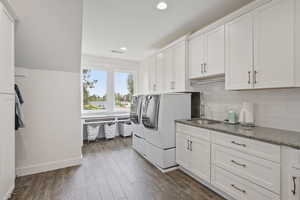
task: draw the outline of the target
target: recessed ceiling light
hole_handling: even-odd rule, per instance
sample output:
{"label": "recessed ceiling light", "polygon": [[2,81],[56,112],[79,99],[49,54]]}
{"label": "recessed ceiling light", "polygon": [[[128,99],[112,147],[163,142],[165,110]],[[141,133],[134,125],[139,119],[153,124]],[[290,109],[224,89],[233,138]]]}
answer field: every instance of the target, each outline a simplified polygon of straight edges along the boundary
{"label": "recessed ceiling light", "polygon": [[127,51],[127,47],[121,47],[120,50],[125,51]]}
{"label": "recessed ceiling light", "polygon": [[160,1],[157,5],[157,9],[160,10],[166,10],[168,6],[166,2],[161,1],[161,3]]}

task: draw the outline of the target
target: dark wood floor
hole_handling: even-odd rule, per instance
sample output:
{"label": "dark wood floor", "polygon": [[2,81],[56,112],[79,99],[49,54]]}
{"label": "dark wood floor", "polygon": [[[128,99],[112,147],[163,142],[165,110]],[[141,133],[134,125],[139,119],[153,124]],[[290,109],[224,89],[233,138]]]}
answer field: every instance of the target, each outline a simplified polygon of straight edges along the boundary
{"label": "dark wood floor", "polygon": [[83,152],[84,158],[81,166],[68,168],[34,175],[17,178],[15,193],[11,199],[30,200],[224,200],[219,196],[178,170],[163,174],[137,154],[131,147],[131,139],[118,138],[110,141],[101,141],[94,143],[86,144],[83,148]]}

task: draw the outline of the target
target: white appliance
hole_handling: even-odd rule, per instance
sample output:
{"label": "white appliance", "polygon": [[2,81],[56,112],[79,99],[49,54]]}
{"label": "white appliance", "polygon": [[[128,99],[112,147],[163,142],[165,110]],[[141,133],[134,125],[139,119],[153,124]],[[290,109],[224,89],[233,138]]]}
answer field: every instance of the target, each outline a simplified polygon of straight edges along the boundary
{"label": "white appliance", "polygon": [[136,95],[138,96],[133,96],[131,104],[130,115],[130,119],[132,123],[132,145],[134,149],[142,155],[144,156],[145,154],[145,150],[144,145],[145,147],[144,129],[143,125],[141,123],[141,116],[142,104],[144,97],[143,95]]}
{"label": "white appliance", "polygon": [[239,123],[240,121],[241,125],[249,126],[253,126],[254,124],[254,105],[253,103],[245,102],[244,101],[242,108],[240,112],[239,119]]}
{"label": "white appliance", "polygon": [[176,148],[175,133],[175,120],[180,119],[187,119],[191,118],[191,94],[185,93],[179,93],[175,94],[147,95],[143,103],[142,114],[142,123],[144,126],[143,130],[144,134],[145,141],[144,146],[141,147],[146,159],[161,169],[166,170],[173,167],[177,165],[175,161],[175,152]]}

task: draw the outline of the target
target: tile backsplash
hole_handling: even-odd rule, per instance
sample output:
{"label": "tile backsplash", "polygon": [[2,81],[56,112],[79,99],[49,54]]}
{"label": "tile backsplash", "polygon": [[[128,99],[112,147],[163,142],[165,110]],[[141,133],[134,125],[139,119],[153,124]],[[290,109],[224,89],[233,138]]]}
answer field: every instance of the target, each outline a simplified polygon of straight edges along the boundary
{"label": "tile backsplash", "polygon": [[237,91],[229,91],[225,90],[225,82],[215,82],[217,83],[212,83],[200,85],[193,85],[196,91],[204,93],[203,98],[205,106],[205,113],[207,118],[218,120],[224,120],[227,116],[227,112],[230,110],[235,110],[239,114],[243,102],[253,102],[255,105],[255,123],[260,126],[297,131],[300,131],[300,88],[278,89],[257,90]]}

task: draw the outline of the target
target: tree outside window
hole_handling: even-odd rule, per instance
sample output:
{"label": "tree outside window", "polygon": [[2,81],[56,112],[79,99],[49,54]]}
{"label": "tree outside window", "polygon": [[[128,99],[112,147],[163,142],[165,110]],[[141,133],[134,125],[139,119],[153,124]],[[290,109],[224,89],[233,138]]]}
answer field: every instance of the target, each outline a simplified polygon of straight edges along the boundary
{"label": "tree outside window", "polygon": [[133,75],[132,73],[124,72],[117,72],[114,74],[115,86],[115,110],[120,111],[129,111],[130,107],[130,103],[133,95],[134,93],[134,82]]}
{"label": "tree outside window", "polygon": [[87,69],[83,69],[82,75],[83,95],[83,109],[86,110],[106,110],[107,108],[107,73],[106,71],[98,70]]}

